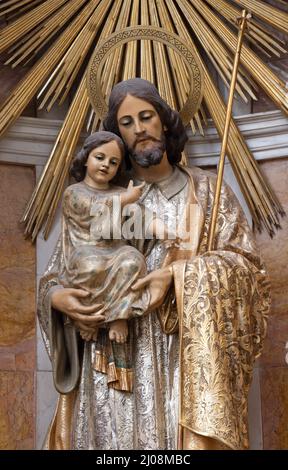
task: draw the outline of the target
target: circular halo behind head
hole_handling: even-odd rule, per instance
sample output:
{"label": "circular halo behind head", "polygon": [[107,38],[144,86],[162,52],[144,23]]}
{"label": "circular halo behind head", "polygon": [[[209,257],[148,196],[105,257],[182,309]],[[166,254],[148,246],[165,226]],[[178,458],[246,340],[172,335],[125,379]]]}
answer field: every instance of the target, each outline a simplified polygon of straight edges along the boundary
{"label": "circular halo behind head", "polygon": [[201,65],[192,49],[187,47],[180,37],[161,28],[150,26],[144,26],[142,27],[129,27],[116,32],[111,35],[106,39],[97,47],[92,55],[88,66],[87,77],[87,85],[89,97],[93,107],[101,120],[107,114],[107,105],[101,87],[101,73],[103,64],[113,50],[126,43],[135,40],[154,40],[169,46],[177,52],[178,52],[186,64],[190,77],[190,88],[187,99],[179,113],[185,126],[187,125],[199,108],[203,97],[203,74]]}

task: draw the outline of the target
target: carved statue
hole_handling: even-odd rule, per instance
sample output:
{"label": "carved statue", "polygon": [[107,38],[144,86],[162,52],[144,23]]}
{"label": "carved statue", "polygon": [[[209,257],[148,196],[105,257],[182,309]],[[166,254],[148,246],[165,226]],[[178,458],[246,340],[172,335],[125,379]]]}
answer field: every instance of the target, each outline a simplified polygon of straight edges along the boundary
{"label": "carved statue", "polygon": [[[149,314],[129,318],[129,325],[132,335],[131,352],[134,374],[134,388],[132,394],[108,387],[107,376],[94,367],[100,344],[93,340],[83,342],[81,377],[76,389],[69,393],[60,395],[57,410],[46,440],[46,448],[55,449],[71,448],[76,449],[248,449],[247,399],[254,361],[261,352],[270,302],[268,282],[249,227],[237,200],[230,189],[224,185],[222,189],[214,251],[207,252],[207,236],[215,187],[215,175],[197,168],[183,167],[179,162],[187,139],[184,127],[178,113],[170,108],[151,83],[141,79],[131,79],[117,84],[111,92],[108,114],[104,122],[104,128],[121,136],[126,148],[127,181],[133,179],[135,186],[145,180],[139,202],[157,215],[168,227],[176,223],[180,240],[169,253],[164,241],[156,238],[135,240],[135,246],[145,257],[148,274],[134,283],[134,291],[146,288],[149,293]],[[65,316],[94,331],[103,322],[105,315],[99,306],[85,307],[80,302],[82,294],[68,288],[59,288],[59,269],[63,252],[58,246],[41,281],[38,312],[47,345],[49,349],[49,325],[56,326],[61,344],[65,343]]]}
{"label": "carved statue", "polygon": [[[63,261],[59,273],[59,281],[62,287],[80,289],[83,296],[81,303],[88,306],[87,313],[97,305],[101,307],[97,314],[102,314],[105,321],[105,328],[90,328],[88,323],[76,323],[82,338],[87,341],[94,339],[102,347],[97,352],[98,363],[94,365],[97,370],[108,374],[108,385],[121,390],[132,391],[133,385],[133,373],[131,369],[131,345],[126,344],[128,337],[128,318],[143,315],[148,309],[150,297],[148,288],[132,291],[133,284],[147,273],[145,259],[140,252],[125,240],[125,234],[128,239],[134,236],[151,238],[163,229],[163,238],[166,234],[165,227],[162,221],[157,219],[153,213],[136,204],[141,194],[144,182],[135,187],[131,179],[127,189],[111,184],[111,180],[116,177],[124,154],[123,141],[116,135],[105,130],[91,135],[85,141],[82,149],[73,161],[70,174],[79,182],[70,186],[65,190],[63,199],[62,242]],[[129,213],[129,208],[132,214],[130,222],[135,226],[133,232],[125,230],[125,221],[121,228],[121,223]],[[56,380],[56,386],[61,393],[61,384]],[[135,233],[138,227],[141,233]],[[107,336],[107,324],[110,328]],[[133,340],[130,334],[129,343]],[[54,376],[58,377],[56,369]]]}

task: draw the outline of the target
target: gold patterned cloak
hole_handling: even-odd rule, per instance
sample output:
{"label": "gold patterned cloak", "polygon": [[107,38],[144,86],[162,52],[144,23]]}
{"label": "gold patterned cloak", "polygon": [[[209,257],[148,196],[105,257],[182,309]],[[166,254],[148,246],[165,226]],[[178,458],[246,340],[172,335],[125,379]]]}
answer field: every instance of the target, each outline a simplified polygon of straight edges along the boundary
{"label": "gold patterned cloak", "polygon": [[[249,447],[248,428],[248,393],[251,382],[254,361],[260,355],[266,330],[266,320],[270,303],[269,288],[264,268],[259,258],[255,244],[244,215],[231,190],[226,186],[222,189],[217,231],[214,251],[207,251],[208,230],[215,186],[215,179],[211,177],[205,180],[200,171],[187,169],[190,178],[190,201],[196,200],[200,203],[203,214],[203,222],[194,236],[188,261],[178,261],[173,264],[174,280],[177,302],[177,316],[163,305],[159,310],[166,333],[180,331],[180,360],[181,368],[180,385],[181,407],[179,422],[183,427],[200,435],[216,439],[232,449],[241,449]],[[175,260],[179,259],[179,253],[175,253]]]}

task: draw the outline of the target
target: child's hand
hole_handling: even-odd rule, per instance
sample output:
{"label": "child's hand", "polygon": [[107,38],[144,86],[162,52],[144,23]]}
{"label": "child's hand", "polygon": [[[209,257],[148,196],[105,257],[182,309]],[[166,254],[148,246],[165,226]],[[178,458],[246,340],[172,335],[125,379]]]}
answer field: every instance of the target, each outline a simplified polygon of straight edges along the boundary
{"label": "child's hand", "polygon": [[140,185],[136,186],[133,185],[133,181],[131,179],[130,181],[127,188],[127,190],[123,193],[121,195],[121,200],[123,205],[128,204],[130,204],[137,201],[141,196],[142,195],[142,191],[145,185],[145,181],[143,181]]}

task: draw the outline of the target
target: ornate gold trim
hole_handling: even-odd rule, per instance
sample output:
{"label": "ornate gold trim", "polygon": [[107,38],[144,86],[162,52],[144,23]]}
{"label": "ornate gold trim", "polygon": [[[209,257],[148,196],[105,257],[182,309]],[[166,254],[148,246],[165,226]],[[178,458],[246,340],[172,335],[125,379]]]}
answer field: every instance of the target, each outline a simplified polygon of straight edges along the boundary
{"label": "ornate gold trim", "polygon": [[116,367],[115,363],[113,362],[108,363],[107,357],[100,351],[96,351],[95,359],[93,365],[93,369],[104,374],[107,374],[107,381],[108,387],[123,391],[131,392],[133,391],[134,375],[133,370],[120,367]]}

